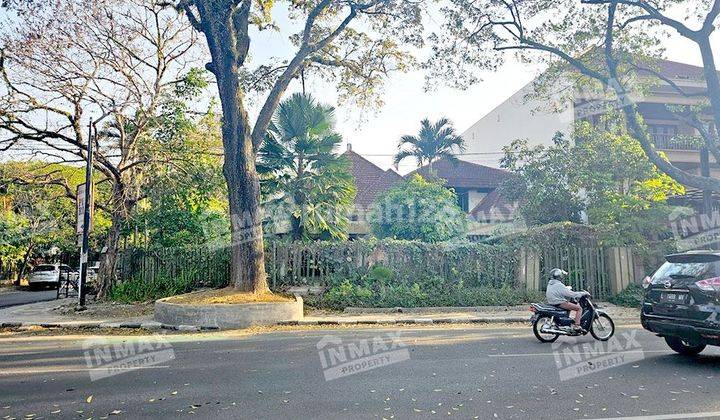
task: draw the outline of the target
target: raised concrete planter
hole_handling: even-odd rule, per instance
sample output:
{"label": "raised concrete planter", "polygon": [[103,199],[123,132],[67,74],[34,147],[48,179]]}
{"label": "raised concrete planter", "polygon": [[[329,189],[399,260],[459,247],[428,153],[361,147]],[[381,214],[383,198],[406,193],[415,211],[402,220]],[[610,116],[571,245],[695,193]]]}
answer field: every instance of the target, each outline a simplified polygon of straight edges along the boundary
{"label": "raised concrete planter", "polygon": [[206,328],[217,328],[221,329],[242,328],[258,325],[270,325],[285,322],[303,320],[303,299],[297,295],[295,302],[253,303],[243,304],[226,304],[204,305],[182,304],[168,302],[168,298],[157,300],[155,304],[155,321],[165,324],[177,326],[182,325],[191,325]]}

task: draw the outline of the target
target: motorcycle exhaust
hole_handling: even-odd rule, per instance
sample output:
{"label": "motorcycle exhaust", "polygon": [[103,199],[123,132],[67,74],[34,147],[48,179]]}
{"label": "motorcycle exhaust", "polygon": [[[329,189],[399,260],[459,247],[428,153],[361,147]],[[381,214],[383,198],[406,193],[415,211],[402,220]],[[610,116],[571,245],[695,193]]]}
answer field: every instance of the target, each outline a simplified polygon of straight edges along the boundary
{"label": "motorcycle exhaust", "polygon": [[569,335],[571,334],[567,331],[558,329],[550,328],[548,328],[542,327],[541,330],[542,333],[558,334],[565,335]]}

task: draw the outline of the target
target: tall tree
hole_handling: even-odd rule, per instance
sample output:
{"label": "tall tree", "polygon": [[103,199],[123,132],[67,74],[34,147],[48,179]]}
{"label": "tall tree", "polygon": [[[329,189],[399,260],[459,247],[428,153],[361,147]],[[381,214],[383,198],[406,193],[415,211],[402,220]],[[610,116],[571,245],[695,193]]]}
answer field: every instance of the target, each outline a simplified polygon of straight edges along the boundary
{"label": "tall tree", "polygon": [[[522,58],[548,63],[555,74],[575,73],[583,78],[600,84],[622,112],[630,134],[638,141],[649,160],[664,172],[683,184],[705,190],[720,191],[720,179],[699,176],[667,161],[656,149],[633,100],[633,81],[648,79],[655,84],[661,84],[688,98],[708,97],[709,101],[709,119],[691,107],[677,107],[678,118],[687,120],[698,129],[704,144],[716,160],[720,159],[720,145],[715,127],[720,126],[720,79],[710,41],[720,13],[720,0],[703,0],[695,2],[685,2],[678,0],[540,0],[531,1],[510,0],[454,0],[445,11],[447,19],[443,36],[435,36],[438,46],[431,62],[435,70],[451,72],[450,80],[469,82],[476,80],[472,68],[496,68],[503,58],[499,53],[510,51],[518,53]],[[668,32],[673,32],[692,42],[702,57],[705,89],[691,92],[660,73],[654,64],[661,54],[662,41]]]}
{"label": "tall tree", "polygon": [[280,103],[270,127],[267,138],[260,149],[258,168],[267,187],[269,198],[282,205],[290,201],[292,238],[296,240],[304,239],[312,235],[328,235],[332,237],[346,239],[349,222],[348,217],[356,192],[348,161],[335,153],[343,138],[333,130],[334,109],[316,102],[312,96],[297,93]]}
{"label": "tall tree", "polygon": [[[148,187],[160,179],[151,175],[158,161],[167,162],[173,159],[172,150],[155,134],[168,110],[164,105],[178,90],[202,83],[199,73],[191,70],[196,38],[188,23],[172,11],[167,11],[153,0],[101,1],[77,0],[41,3],[10,1],[11,13],[7,13],[0,36],[0,149],[53,161],[77,164],[86,161],[87,125],[90,119],[105,118],[97,128],[101,134],[94,144],[94,169],[103,176],[98,182],[109,185],[107,198],[95,204],[109,213],[113,224],[105,243],[106,250],[100,262],[100,296],[105,294],[115,279],[116,257],[121,230],[140,200],[147,194]],[[75,186],[59,176],[48,181],[64,187],[67,197],[75,200]]]}
{"label": "tall tree", "polygon": [[417,136],[407,135],[402,136],[398,144],[399,152],[395,155],[394,160],[396,166],[403,160],[409,157],[414,158],[419,166],[427,164],[431,165],[435,161],[444,158],[451,160],[457,160],[455,153],[460,152],[465,150],[464,140],[456,132],[450,121],[446,118],[441,118],[433,124],[428,118],[421,120],[421,128]]}
{"label": "tall tree", "polygon": [[628,136],[624,127],[610,124],[602,129],[592,127],[587,121],[576,125],[572,135],[572,141],[560,134],[554,138],[553,145],[531,147],[525,140],[517,140],[504,148],[505,156],[502,161],[502,166],[517,174],[505,181],[501,187],[501,193],[510,199],[519,202],[519,212],[528,223],[534,225],[565,221],[582,222],[582,212],[587,216],[587,222],[604,228],[616,238],[620,238],[628,243],[640,243],[667,228],[665,222],[671,209],[666,203],[667,197],[684,194],[684,188],[646,159],[638,142]]}
{"label": "tall tree", "polygon": [[[62,200],[66,193],[63,187],[52,182],[43,182],[39,180],[51,181],[59,175],[71,181],[81,182],[84,178],[84,172],[79,168],[73,166],[43,162],[11,162],[0,163],[0,185],[8,185],[0,195],[6,205],[0,210],[0,267],[7,271],[14,271],[16,275],[15,281],[19,282],[26,272],[27,265],[34,257],[43,255],[53,246],[66,253],[74,253],[76,241],[75,232],[75,205],[69,200]],[[95,222],[96,232],[105,232],[109,223],[105,215],[99,212]],[[26,182],[31,178],[34,182]]]}
{"label": "tall tree", "polygon": [[164,145],[173,150],[173,160],[169,162],[157,162],[153,174],[160,180],[147,191],[147,197],[128,224],[128,230],[124,233],[130,236],[134,234],[134,227],[142,227],[148,246],[154,248],[181,247],[202,244],[225,243],[229,236],[229,225],[227,219],[227,199],[225,185],[222,175],[222,160],[219,116],[212,111],[197,120],[186,113],[187,104],[183,101],[175,101],[175,112],[169,112],[156,136],[161,137]]}
{"label": "tall tree", "polygon": [[[289,28],[300,27],[301,31],[290,37],[296,48],[287,61],[253,64],[250,55],[252,41],[259,31],[277,27],[270,17],[275,2],[268,0],[180,0],[172,3],[174,7],[184,12],[194,28],[204,34],[212,59],[205,67],[215,75],[223,114],[223,144],[225,153],[224,172],[228,187],[232,232],[231,281],[238,290],[261,292],[268,290],[264,261],[262,218],[260,210],[260,181],[255,165],[258,151],[264,141],[273,115],[290,83],[301,75],[309,76],[320,73],[327,78],[334,75],[337,79],[341,98],[352,98],[362,104],[374,103],[380,86],[388,72],[405,69],[411,62],[408,54],[397,45],[421,46],[421,2],[400,0],[317,0],[288,2]],[[253,125],[248,114],[247,99],[249,94],[265,94]]]}

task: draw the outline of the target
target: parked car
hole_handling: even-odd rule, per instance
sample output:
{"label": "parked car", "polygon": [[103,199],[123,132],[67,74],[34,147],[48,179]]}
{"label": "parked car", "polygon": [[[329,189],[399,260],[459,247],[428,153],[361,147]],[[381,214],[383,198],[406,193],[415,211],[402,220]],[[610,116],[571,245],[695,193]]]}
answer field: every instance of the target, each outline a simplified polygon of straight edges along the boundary
{"label": "parked car", "polygon": [[28,277],[28,285],[32,288],[47,286],[57,287],[61,279],[65,280],[69,276],[73,270],[68,266],[63,264],[41,264],[34,267],[31,271]]}
{"label": "parked car", "polygon": [[679,254],[668,255],[665,262],[652,276],[645,279],[642,286],[646,289],[641,315],[641,323],[644,328],[664,338],[672,350],[685,355],[697,355],[708,345],[720,346],[720,252],[706,251],[693,251]]}

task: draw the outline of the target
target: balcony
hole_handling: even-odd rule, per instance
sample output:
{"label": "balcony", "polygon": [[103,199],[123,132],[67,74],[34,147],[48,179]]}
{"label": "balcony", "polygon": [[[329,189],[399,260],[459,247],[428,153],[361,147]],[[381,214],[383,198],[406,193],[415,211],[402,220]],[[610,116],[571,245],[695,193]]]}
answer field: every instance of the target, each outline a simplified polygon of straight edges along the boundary
{"label": "balcony", "polygon": [[657,149],[664,150],[697,151],[701,149],[699,140],[696,138],[684,136],[678,136],[673,134],[649,133]]}

